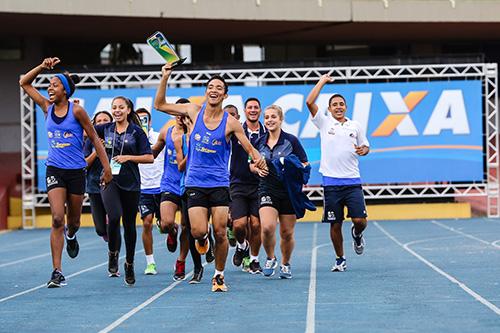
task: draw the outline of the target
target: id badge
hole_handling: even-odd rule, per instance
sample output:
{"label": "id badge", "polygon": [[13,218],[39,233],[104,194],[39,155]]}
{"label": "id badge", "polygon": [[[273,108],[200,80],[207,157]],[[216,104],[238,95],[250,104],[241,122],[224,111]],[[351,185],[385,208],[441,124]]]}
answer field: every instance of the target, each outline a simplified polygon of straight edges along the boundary
{"label": "id badge", "polygon": [[112,175],[119,175],[121,168],[122,164],[115,161],[116,160],[111,160],[110,162],[111,172],[112,170]]}

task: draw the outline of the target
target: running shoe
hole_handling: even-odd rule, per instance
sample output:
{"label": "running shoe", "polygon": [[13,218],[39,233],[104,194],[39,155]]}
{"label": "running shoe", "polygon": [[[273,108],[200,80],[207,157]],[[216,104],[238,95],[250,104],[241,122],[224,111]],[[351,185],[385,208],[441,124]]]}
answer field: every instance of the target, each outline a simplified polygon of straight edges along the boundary
{"label": "running shoe", "polygon": [[212,278],[212,292],[225,292],[227,291],[227,287],[224,282],[224,276],[219,274]]}
{"label": "running shoe", "polygon": [[176,260],[174,276],[173,275],[173,280],[176,281],[180,281],[184,280],[186,276],[185,271],[185,261]]}
{"label": "running shoe", "polygon": [[227,236],[229,244],[231,247],[235,247],[236,245],[236,239],[233,232],[232,228],[228,227],[227,228]]}
{"label": "running shoe", "polygon": [[64,276],[63,276],[62,272],[56,269],[55,268],[51,275],[51,279],[48,281],[47,286],[49,288],[58,288],[66,285],[66,281]]}
{"label": "running shoe", "polygon": [[260,265],[259,261],[255,260],[252,260],[249,265],[249,273],[252,274],[262,274],[262,269]]}
{"label": "running shoe", "polygon": [[280,266],[280,271],[279,275],[281,279],[291,279],[292,277],[291,267],[290,264],[283,264],[281,265]]}
{"label": "running shoe", "polygon": [[134,285],[136,281],[135,279],[134,264],[130,264],[126,262],[124,264],[125,277],[124,280],[127,286],[132,286]]}
{"label": "running shoe", "polygon": [[207,263],[212,263],[215,259],[215,254],[214,245],[215,243],[211,235],[211,234],[210,230],[208,236],[209,244],[209,248],[205,255],[205,258]]}
{"label": "running shoe", "polygon": [[207,237],[206,239],[199,241],[201,240],[196,239],[195,242],[195,246],[200,255],[205,255],[208,251],[210,247],[210,242]]}
{"label": "running shoe", "polygon": [[346,260],[344,257],[340,257],[336,258],[336,261],[331,270],[333,272],[342,272],[346,270],[347,269]]}
{"label": "running shoe", "polygon": [[173,232],[169,232],[167,237],[166,239],[166,243],[167,249],[171,252],[175,252],[177,247],[177,243],[178,225],[176,224],[174,224],[173,230],[176,230]]}
{"label": "running shoe", "polygon": [[203,275],[204,269],[205,268],[201,267],[198,269],[195,268],[194,273],[190,281],[189,280],[189,284],[198,284],[201,282]]}
{"label": "running shoe", "polygon": [[272,258],[274,259],[267,258],[265,265],[262,271],[264,276],[269,277],[274,275],[275,273],[275,268],[277,267],[278,263],[276,257]]}
{"label": "running shoe", "polygon": [[242,261],[242,271],[245,272],[250,272],[250,265],[251,261],[249,256],[245,257],[244,257]]}
{"label": "running shoe", "polygon": [[353,248],[356,253],[356,254],[361,255],[363,254],[365,243],[365,241],[362,233],[359,235],[355,235],[355,231],[354,226],[355,225],[351,226],[351,233],[353,240]]}
{"label": "running shoe", "polygon": [[68,237],[68,229],[66,225],[64,229],[64,234],[66,241],[66,249],[68,254],[70,258],[76,258],[79,252],[79,244],[77,240],[76,233],[71,240]]}
{"label": "running shoe", "polygon": [[118,266],[119,256],[119,252],[117,251],[114,252],[110,251],[108,253],[108,269],[109,277],[119,277],[120,275]]}
{"label": "running shoe", "polygon": [[241,266],[242,262],[245,257],[249,257],[249,246],[247,241],[245,239],[245,248],[243,249],[240,248],[238,243],[237,247],[236,245],[236,250],[234,254],[232,259],[233,263],[233,265],[237,267]]}
{"label": "running shoe", "polygon": [[156,264],[154,263],[150,263],[152,264],[148,264],[144,272],[145,275],[156,275],[157,273]]}

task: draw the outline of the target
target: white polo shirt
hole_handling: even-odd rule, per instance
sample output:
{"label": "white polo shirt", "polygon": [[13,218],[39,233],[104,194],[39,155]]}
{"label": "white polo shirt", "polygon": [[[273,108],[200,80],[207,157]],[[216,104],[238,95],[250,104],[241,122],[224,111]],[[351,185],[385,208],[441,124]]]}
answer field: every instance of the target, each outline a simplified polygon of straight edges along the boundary
{"label": "white polo shirt", "polygon": [[359,146],[364,145],[369,146],[369,143],[363,130],[358,122],[348,119],[342,123],[333,118],[330,113],[326,114],[319,110],[312,119],[313,124],[320,130],[321,150],[320,172],[323,176],[324,185],[340,185],[361,184],[358,162],[358,156],[355,151],[355,145]]}
{"label": "white polo shirt", "polygon": [[[160,189],[160,185],[163,172],[164,160],[164,153],[165,149],[164,148],[155,159],[153,164],[139,164],[139,168],[141,179],[141,193],[157,194],[161,193]],[[158,141],[159,133],[154,131],[151,127],[149,132],[148,137],[150,145],[154,145]]]}

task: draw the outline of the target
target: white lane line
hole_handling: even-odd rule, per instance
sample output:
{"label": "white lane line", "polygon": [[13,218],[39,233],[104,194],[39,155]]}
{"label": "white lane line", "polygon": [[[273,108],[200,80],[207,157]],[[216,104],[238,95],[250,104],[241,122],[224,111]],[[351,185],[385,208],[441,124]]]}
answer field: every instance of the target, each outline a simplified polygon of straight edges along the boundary
{"label": "white lane line", "polygon": [[453,283],[458,285],[462,289],[476,300],[484,305],[494,312],[495,314],[500,316],[500,309],[477,293],[471,289],[465,284],[436,266],[420,255],[411,249],[408,244],[412,243],[403,244],[387,231],[376,222],[372,222],[376,227],[389,238],[408,252],[424,263],[432,269]]}
{"label": "white lane line", "polygon": [[[184,281],[175,281],[168,286],[145,301],[141,304],[131,310],[109,325],[103,329],[98,332],[100,333],[106,333],[112,331],[124,322],[140,311],[159,298],[170,291]],[[192,270],[186,275],[186,279],[190,277],[194,271]],[[203,266],[207,265],[206,261]]]}
{"label": "white lane line", "polygon": [[8,233],[12,231],[13,230],[6,229],[8,230],[0,230],[0,235]]}
{"label": "white lane line", "polygon": [[[47,288],[47,284],[45,283],[40,285],[23,291],[6,297],[0,299],[0,303],[4,302],[11,299],[27,294],[42,288]],[[104,262],[96,265],[74,273],[65,277],[67,280],[71,278],[93,270],[106,265],[108,264],[108,260]],[[136,255],[142,252],[144,252],[144,249],[135,252]],[[120,257],[120,259],[124,259],[127,255],[124,255]]]}
{"label": "white lane line", "polygon": [[318,224],[314,224],[313,235],[311,261],[310,277],[310,281],[308,293],[307,315],[306,322],[306,333],[315,333],[315,318],[316,296],[316,285],[317,277],[316,279],[317,263],[317,252],[319,248],[324,247],[331,244],[329,243],[325,243],[320,245],[316,245],[317,241],[317,228]]}
{"label": "white lane line", "polygon": [[[28,257],[20,259],[10,262],[0,264],[0,268],[13,265],[24,262],[33,260],[51,255],[51,252],[47,252],[39,255]],[[85,244],[81,244],[80,246],[85,248],[85,250],[88,250],[87,246],[88,246],[94,243],[98,242],[98,240],[95,240]]]}
{"label": "white lane line", "polygon": [[495,244],[495,242],[489,242],[480,238],[474,236],[470,234],[463,232],[452,227],[450,227],[442,223],[436,221],[432,221],[432,223],[440,227],[453,232],[461,235],[470,239],[475,240],[487,245],[492,246],[498,249],[500,249],[500,245]]}
{"label": "white lane line", "polygon": [[497,240],[491,243],[491,244],[496,247],[499,246],[500,246],[500,240]]}

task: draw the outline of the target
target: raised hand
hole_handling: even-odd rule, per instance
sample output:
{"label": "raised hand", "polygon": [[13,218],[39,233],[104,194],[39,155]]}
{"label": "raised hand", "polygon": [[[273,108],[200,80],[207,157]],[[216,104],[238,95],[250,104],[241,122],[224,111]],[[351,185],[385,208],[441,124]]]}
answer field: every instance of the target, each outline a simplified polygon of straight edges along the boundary
{"label": "raised hand", "polygon": [[53,58],[45,58],[41,64],[42,68],[47,70],[55,68],[54,67],[54,66],[61,62],[59,58],[55,57],[51,57]]}
{"label": "raised hand", "polygon": [[334,82],[334,78],[332,77],[328,74],[325,74],[321,76],[320,79],[321,82],[327,84],[325,83],[330,83]]}
{"label": "raised hand", "polygon": [[162,75],[167,78],[171,75],[172,69],[172,65],[169,63],[165,64],[162,68]]}

